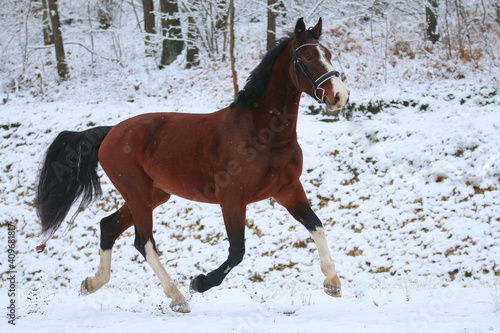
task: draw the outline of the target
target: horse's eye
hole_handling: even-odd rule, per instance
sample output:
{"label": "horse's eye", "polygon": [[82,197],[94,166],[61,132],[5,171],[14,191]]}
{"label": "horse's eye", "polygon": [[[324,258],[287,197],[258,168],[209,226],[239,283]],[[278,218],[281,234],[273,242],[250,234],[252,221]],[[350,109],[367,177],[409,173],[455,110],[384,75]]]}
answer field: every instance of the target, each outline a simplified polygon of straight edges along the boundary
{"label": "horse's eye", "polygon": [[310,61],[314,58],[312,56],[308,55],[304,58],[307,60]]}

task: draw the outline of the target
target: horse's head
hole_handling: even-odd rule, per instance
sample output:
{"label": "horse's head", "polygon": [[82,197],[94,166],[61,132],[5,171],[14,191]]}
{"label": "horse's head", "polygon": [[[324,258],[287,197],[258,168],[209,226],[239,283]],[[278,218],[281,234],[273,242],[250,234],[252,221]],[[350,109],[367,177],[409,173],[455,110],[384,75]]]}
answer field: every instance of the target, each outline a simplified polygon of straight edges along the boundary
{"label": "horse's head", "polygon": [[320,103],[325,103],[327,110],[331,111],[344,108],[348,102],[349,98],[349,93],[346,86],[342,80],[338,71],[335,71],[331,63],[331,52],[317,41],[321,37],[322,23],[321,17],[313,28],[307,30],[302,18],[298,20],[295,28],[294,35],[291,45],[293,54],[293,63],[291,64],[290,71],[292,79],[297,88],[313,97]]}

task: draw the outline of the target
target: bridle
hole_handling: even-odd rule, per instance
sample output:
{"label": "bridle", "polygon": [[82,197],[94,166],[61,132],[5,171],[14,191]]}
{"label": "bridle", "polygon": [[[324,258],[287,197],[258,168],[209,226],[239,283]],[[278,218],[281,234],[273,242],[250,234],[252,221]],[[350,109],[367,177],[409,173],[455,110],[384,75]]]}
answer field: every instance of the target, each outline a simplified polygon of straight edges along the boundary
{"label": "bridle", "polygon": [[[320,43],[307,43],[298,47],[293,50],[294,62],[294,68],[295,78],[298,86],[300,87],[300,85],[297,74],[296,67],[298,66],[304,74],[308,80],[312,87],[312,96],[320,103],[324,103],[325,90],[320,86],[328,80],[333,77],[339,77],[340,73],[337,71],[330,71],[322,75],[315,80],[311,76],[307,68],[300,58],[297,53],[298,50],[304,47],[311,46],[320,46]],[[320,89],[322,92],[321,99],[317,94]]]}

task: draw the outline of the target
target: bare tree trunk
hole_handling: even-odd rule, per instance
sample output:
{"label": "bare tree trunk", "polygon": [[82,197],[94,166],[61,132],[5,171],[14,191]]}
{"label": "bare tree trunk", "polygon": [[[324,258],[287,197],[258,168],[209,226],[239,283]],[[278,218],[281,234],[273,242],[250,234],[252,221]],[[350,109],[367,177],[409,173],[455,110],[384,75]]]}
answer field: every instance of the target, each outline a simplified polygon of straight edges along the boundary
{"label": "bare tree trunk", "polygon": [[237,80],[237,73],[235,69],[235,63],[234,48],[235,44],[234,27],[234,16],[235,12],[234,7],[234,1],[230,0],[229,5],[229,46],[230,60],[232,76],[233,83],[234,95],[235,96],[237,95],[239,90]]}
{"label": "bare tree trunk", "polygon": [[49,11],[48,4],[47,0],[42,0],[42,6],[43,10],[42,17],[42,25],[44,41],[44,45],[51,45],[54,43],[53,38],[53,36],[51,28],[51,24],[49,16]]}
{"label": "bare tree trunk", "polygon": [[427,39],[434,43],[438,42],[440,37],[438,30],[438,0],[427,0],[426,5],[426,35]]}
{"label": "bare tree trunk", "polygon": [[177,0],[160,0],[160,10],[163,15],[161,21],[163,39],[162,50],[161,65],[166,66],[172,63],[181,53],[184,46],[184,42],[182,39],[181,23],[178,15],[179,11]]}
{"label": "bare tree trunk", "polygon": [[274,44],[276,40],[276,19],[277,15],[275,11],[275,7],[277,2],[277,0],[267,0],[267,6],[268,4],[267,11],[267,50],[269,50]]}
{"label": "bare tree trunk", "polygon": [[[217,12],[221,14],[217,15],[215,27],[220,30],[224,30],[225,32],[225,27],[227,26],[228,20],[228,16],[225,11],[226,4],[226,0],[219,0],[217,4]],[[234,8],[234,3],[233,6]]]}
{"label": "bare tree trunk", "polygon": [[[228,30],[229,20],[228,16],[229,12],[228,6],[226,0],[219,0],[217,6],[217,12],[215,28],[217,29],[215,36],[216,38],[221,35],[223,36],[222,49],[222,61],[225,62],[226,60],[226,54],[228,38]],[[219,50],[216,51],[219,53]],[[233,5],[234,8],[234,2]]]}
{"label": "bare tree trunk", "polygon": [[151,41],[151,37],[155,32],[155,23],[154,8],[154,4],[153,0],[142,0],[143,5],[144,21],[144,30],[146,34],[145,40],[146,46],[146,56],[153,56],[154,52],[153,42]]}
{"label": "bare tree trunk", "polygon": [[188,28],[187,35],[188,43],[187,41],[186,62],[187,60],[186,68],[197,67],[200,63],[198,58],[199,50],[197,46],[196,46],[194,42],[196,39],[196,22],[194,18],[196,14],[196,8],[197,2],[196,0],[192,2],[192,7],[188,19]]}
{"label": "bare tree trunk", "polygon": [[52,26],[53,38],[55,49],[57,65],[57,71],[59,76],[64,80],[68,78],[69,76],[68,68],[66,63],[62,35],[60,28],[60,23],[57,2],[56,0],[48,0],[48,5],[50,13],[50,17]]}
{"label": "bare tree trunk", "polygon": [[113,19],[113,0],[100,0],[98,4],[97,14],[99,21],[101,30],[102,29],[107,29],[112,25]]}
{"label": "bare tree trunk", "polygon": [[496,21],[500,26],[500,1],[497,0],[495,3],[496,20]]}
{"label": "bare tree trunk", "polygon": [[459,56],[461,59],[464,55],[464,49],[465,51],[464,42],[464,33],[466,29],[467,24],[465,18],[463,14],[463,10],[462,1],[460,0],[454,0],[456,12],[457,34],[458,45],[459,51]]}

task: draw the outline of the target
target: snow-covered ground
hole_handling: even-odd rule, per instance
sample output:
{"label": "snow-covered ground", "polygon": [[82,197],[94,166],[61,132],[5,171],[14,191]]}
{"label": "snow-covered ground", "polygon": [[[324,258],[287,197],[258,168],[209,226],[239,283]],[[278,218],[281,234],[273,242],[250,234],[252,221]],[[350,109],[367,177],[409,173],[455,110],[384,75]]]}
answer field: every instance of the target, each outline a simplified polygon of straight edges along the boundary
{"label": "snow-covered ground", "polygon": [[[75,290],[44,288],[28,291],[23,289],[21,305],[24,311],[15,328],[19,332],[131,332],[143,331],[156,332],[332,332],[350,333],[355,332],[440,332],[499,332],[498,310],[500,291],[486,287],[463,288],[456,286],[446,288],[413,284],[391,288],[386,287],[368,288],[348,284],[343,299],[333,299],[318,289],[290,282],[286,287],[277,289],[272,282],[242,286],[237,289],[220,289],[201,295],[196,295],[190,300],[192,313],[183,315],[171,312],[163,294],[155,287],[146,288],[136,285],[114,284],[88,297],[79,297]],[[79,287],[74,282],[73,289]]]}
{"label": "snow-covered ground", "polygon": [[[192,313],[183,316],[172,312],[153,272],[133,246],[133,233],[130,229],[117,242],[114,252],[111,282],[96,293],[85,297],[77,295],[82,279],[95,273],[98,264],[99,220],[120,206],[122,200],[102,174],[104,196],[79,215],[74,224],[61,230],[48,243],[45,253],[35,253],[40,228],[33,207],[36,176],[44,151],[60,130],[81,130],[98,125],[111,125],[140,113],[164,111],[175,112],[212,112],[231,102],[229,69],[217,63],[193,70],[180,70],[178,62],[163,72],[146,63],[125,68],[108,68],[106,78],[72,69],[76,78],[57,86],[49,85],[48,92],[20,92],[0,95],[6,102],[0,106],[0,234],[1,311],[0,330],[27,332],[134,332],[141,330],[156,332],[182,331],[187,332],[302,332],[306,330],[321,332],[500,332],[500,93],[496,76],[489,73],[472,72],[464,79],[395,80],[401,72],[423,72],[427,68],[400,61],[386,74],[390,83],[361,81],[363,77],[376,78],[360,71],[355,55],[343,54],[342,62],[350,78],[351,102],[356,105],[380,104],[385,106],[377,113],[354,111],[350,119],[308,114],[311,106],[318,107],[309,96],[302,99],[298,133],[304,153],[303,182],[314,209],[325,224],[327,238],[343,283],[343,298],[332,299],[320,290],[323,279],[315,246],[306,231],[279,206],[267,200],[248,206],[247,251],[243,263],[233,270],[221,286],[190,298]],[[226,258],[228,247],[219,207],[173,198],[155,211],[155,235],[164,265],[187,296],[190,279],[215,268]],[[10,326],[5,317],[9,300],[8,223],[15,224],[17,326]],[[257,63],[264,43],[253,41],[246,58],[238,64],[241,83]],[[240,34],[247,36],[252,27],[240,27]],[[334,46],[333,37],[326,36],[326,45]]]}
{"label": "snow-covered ground", "polygon": [[[476,95],[473,87],[455,85],[455,99],[441,98],[447,90],[446,83],[427,94],[429,87],[414,87],[410,92],[393,87],[377,95],[382,100],[417,100],[416,106],[387,108],[378,114],[357,115],[349,121],[325,122],[328,117],[306,115],[307,105],[315,102],[305,97],[298,133],[305,155],[303,181],[313,205],[326,227],[328,240],[345,286],[343,299],[332,299],[321,291],[322,277],[315,247],[305,230],[281,208],[266,201],[249,206],[246,256],[242,264],[233,271],[221,286],[191,299],[192,315],[173,314],[153,272],[133,247],[133,234],[130,230],[118,241],[114,251],[112,281],[100,291],[88,297],[78,297],[79,284],[84,277],[93,275],[98,263],[98,220],[120,205],[120,199],[104,178],[104,196],[78,217],[65,233],[64,228],[49,242],[45,253],[34,253],[39,228],[32,204],[38,164],[54,135],[63,129],[82,129],[95,124],[112,124],[139,113],[173,109],[181,99],[164,101],[152,98],[139,98],[133,102],[107,101],[96,104],[80,100],[32,103],[15,100],[2,106],[2,126],[1,167],[1,221],[16,222],[18,329],[43,332],[51,330],[103,331],[107,329],[133,331],[146,325],[154,331],[176,330],[237,331],[299,331],[313,326],[317,331],[372,332],[487,332],[499,329],[500,208],[499,99]],[[156,211],[155,233],[162,259],[185,293],[191,277],[217,267],[227,254],[227,245],[219,207],[174,198]],[[2,268],[7,261],[7,251],[1,251]],[[6,293],[1,293],[2,304],[8,304]],[[204,112],[191,100],[193,111]],[[2,234],[3,244],[8,243],[6,230]],[[429,109],[422,111],[421,104],[429,104]]]}

